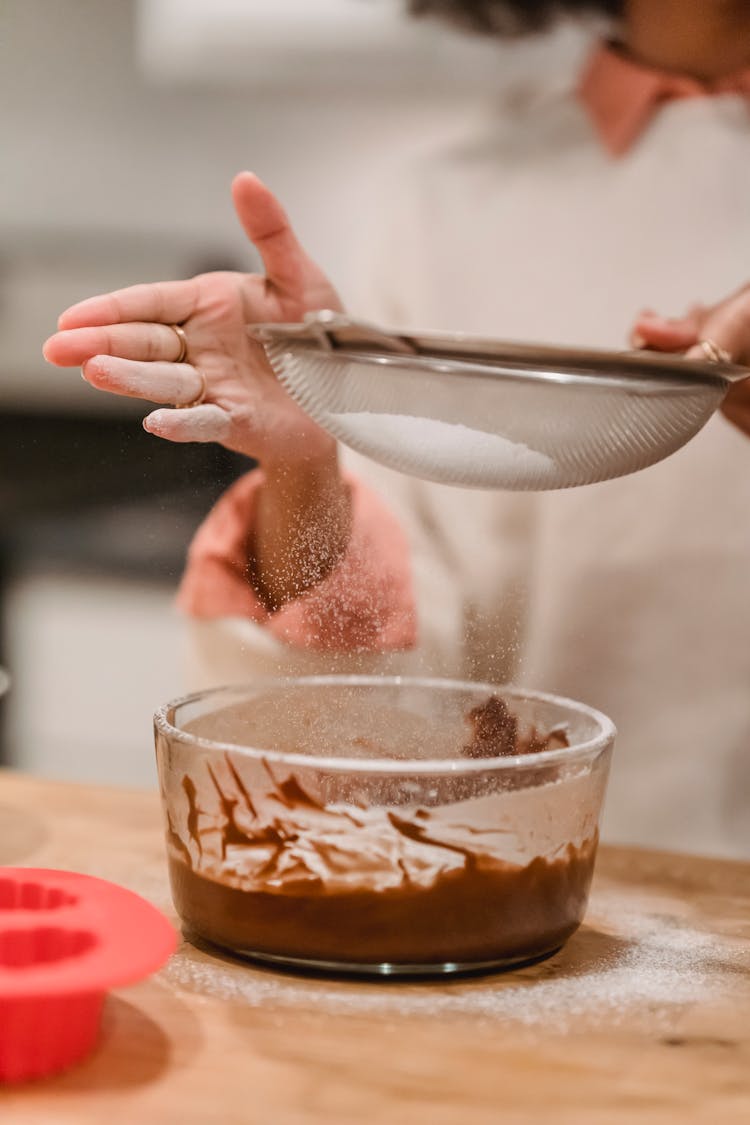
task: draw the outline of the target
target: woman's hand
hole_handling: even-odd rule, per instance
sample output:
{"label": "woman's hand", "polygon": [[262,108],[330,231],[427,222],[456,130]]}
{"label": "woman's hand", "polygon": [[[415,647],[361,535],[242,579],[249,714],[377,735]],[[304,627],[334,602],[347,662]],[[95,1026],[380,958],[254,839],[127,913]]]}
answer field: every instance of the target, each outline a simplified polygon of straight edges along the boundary
{"label": "woman's hand", "polygon": [[[662,351],[686,353],[689,358],[707,358],[700,341],[709,341],[723,351],[733,363],[750,367],[750,284],[712,307],[697,305],[692,307],[684,317],[670,319],[660,317],[650,311],[642,312],[633,326],[631,341],[634,347],[645,347]],[[750,371],[747,380],[733,385],[723,403],[722,411],[745,435],[750,436]]]}
{"label": "woman's hand", "polygon": [[[53,365],[82,367],[83,377],[97,389],[172,406],[190,404],[203,393],[202,403],[185,409],[157,409],[144,420],[144,427],[152,434],[177,442],[216,442],[253,458],[269,469],[330,457],[335,443],[294,404],[276,379],[259,344],[248,337],[247,324],[300,320],[306,311],[342,307],[332,286],[300,246],[278,201],[254,175],[241,172],[231,185],[235,208],[248,237],[258,249],[266,269],[265,276],[225,272],[208,273],[189,280],[140,285],[82,301],[60,315],[57,332],[44,344],[44,355]],[[183,328],[187,350],[184,362],[177,363],[182,344],[172,325]]]}
{"label": "woman's hand", "polygon": [[[190,280],[139,285],[83,301],[61,314],[58,331],[44,344],[44,357],[58,366],[81,366],[84,378],[98,389],[172,406],[149,413],[143,424],[150,433],[177,442],[215,442],[260,461],[265,473],[248,550],[248,573],[259,595],[272,610],[324,579],[346,550],[350,532],[349,495],[339,473],[335,442],[300,410],[278,382],[260,344],[248,337],[247,324],[300,320],[307,311],[342,307],[332,286],[300,246],[278,201],[254,175],[242,172],[231,185],[235,206],[243,228],[262,256],[265,276],[223,272],[201,275]],[[181,325],[186,347],[183,357],[182,339],[170,325]]]}

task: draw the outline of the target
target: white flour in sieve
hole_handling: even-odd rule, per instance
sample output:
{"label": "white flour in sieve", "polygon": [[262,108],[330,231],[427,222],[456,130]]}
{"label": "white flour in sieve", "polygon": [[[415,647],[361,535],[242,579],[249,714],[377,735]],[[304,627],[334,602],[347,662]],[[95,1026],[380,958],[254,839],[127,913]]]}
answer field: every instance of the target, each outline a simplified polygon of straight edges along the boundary
{"label": "white flour in sieve", "polygon": [[548,962],[549,974],[525,980],[517,975],[487,977],[472,981],[448,981],[428,987],[390,982],[367,984],[291,976],[199,954],[187,946],[177,954],[160,974],[171,986],[267,1010],[304,1009],[331,1014],[434,1017],[467,1016],[477,1020],[511,1023],[519,1028],[555,1030],[561,1033],[585,1026],[613,1025],[642,1013],[653,1023],[690,1004],[716,1001],[731,995],[738,1003],[750,1003],[750,994],[742,1000],[737,994],[738,978],[733,969],[744,954],[739,942],[717,938],[635,906],[630,912],[620,893],[607,907],[606,899],[599,902],[595,921],[609,929],[609,910],[614,938],[605,944],[606,952],[569,971]]}
{"label": "white flour in sieve", "polygon": [[398,414],[367,412],[353,412],[330,415],[348,436],[360,442],[363,450],[390,451],[394,446],[402,448],[404,457],[412,464],[418,463],[428,469],[438,468],[459,478],[469,470],[485,469],[511,476],[536,477],[550,472],[556,466],[550,458],[520,442],[464,425],[426,417]]}

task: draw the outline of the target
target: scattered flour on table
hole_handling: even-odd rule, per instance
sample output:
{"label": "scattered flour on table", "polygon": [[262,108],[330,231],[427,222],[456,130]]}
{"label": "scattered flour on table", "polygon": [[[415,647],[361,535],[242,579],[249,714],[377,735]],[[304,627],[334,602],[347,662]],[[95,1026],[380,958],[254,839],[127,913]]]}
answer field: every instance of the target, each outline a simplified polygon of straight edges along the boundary
{"label": "scattered flour on table", "polygon": [[437,467],[459,477],[467,471],[500,472],[528,477],[549,473],[555,466],[550,458],[520,442],[515,442],[503,436],[475,429],[462,424],[425,417],[385,413],[353,412],[331,415],[349,436],[361,442],[364,450],[400,447],[411,464],[417,462],[429,469]]}
{"label": "scattered flour on table", "polygon": [[720,1000],[735,993],[738,979],[733,969],[744,952],[739,942],[715,937],[642,910],[623,911],[620,896],[608,916],[600,901],[595,921],[613,933],[612,939],[602,941],[606,951],[567,969],[566,963],[547,962],[532,972],[540,975],[525,979],[516,973],[434,983],[429,986],[388,981],[365,983],[295,976],[195,953],[189,946],[174,957],[161,976],[174,987],[269,1010],[304,1009],[332,1014],[396,1016],[468,1016],[483,1020],[509,1022],[525,1028],[552,1027],[562,1033],[582,1025],[610,1025],[642,1013],[652,1022],[662,1014],[665,1018],[678,1007]]}

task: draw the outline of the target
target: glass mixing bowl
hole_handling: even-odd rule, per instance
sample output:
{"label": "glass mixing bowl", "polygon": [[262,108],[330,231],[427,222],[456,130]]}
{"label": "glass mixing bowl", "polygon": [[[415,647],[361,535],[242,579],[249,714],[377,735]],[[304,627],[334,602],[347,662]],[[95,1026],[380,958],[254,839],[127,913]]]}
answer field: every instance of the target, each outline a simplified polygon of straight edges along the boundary
{"label": "glass mixing bowl", "polygon": [[[544,957],[558,950],[580,924],[586,908],[598,840],[598,827],[615,733],[611,720],[579,702],[506,687],[428,679],[329,676],[269,680],[196,694],[163,706],[155,716],[156,752],[166,827],[169,872],[175,905],[187,932],[241,955],[297,968],[375,974],[435,974],[508,967]],[[499,712],[515,725],[520,739],[555,731],[551,748],[518,754],[507,744],[501,757],[484,738],[481,716]]]}

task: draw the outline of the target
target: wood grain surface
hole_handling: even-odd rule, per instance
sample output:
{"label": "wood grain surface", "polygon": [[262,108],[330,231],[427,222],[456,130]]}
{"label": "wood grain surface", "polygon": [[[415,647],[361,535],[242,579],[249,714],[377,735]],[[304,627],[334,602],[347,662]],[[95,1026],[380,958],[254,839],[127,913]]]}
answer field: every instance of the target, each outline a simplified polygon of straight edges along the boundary
{"label": "wood grain surface", "polygon": [[[5,1125],[152,1125],[356,1125],[367,1123],[450,1125],[547,1122],[594,1125],[750,1122],[750,865],[632,850],[602,848],[587,922],[561,953],[540,965],[503,975],[435,983],[364,983],[275,973],[183,944],[166,969],[151,980],[109,996],[100,1044],[92,1058],[69,1073],[25,1087],[0,1089],[0,1121]],[[0,863],[58,867],[95,874],[133,888],[173,915],[167,881],[157,794],[74,786],[0,772]]]}

